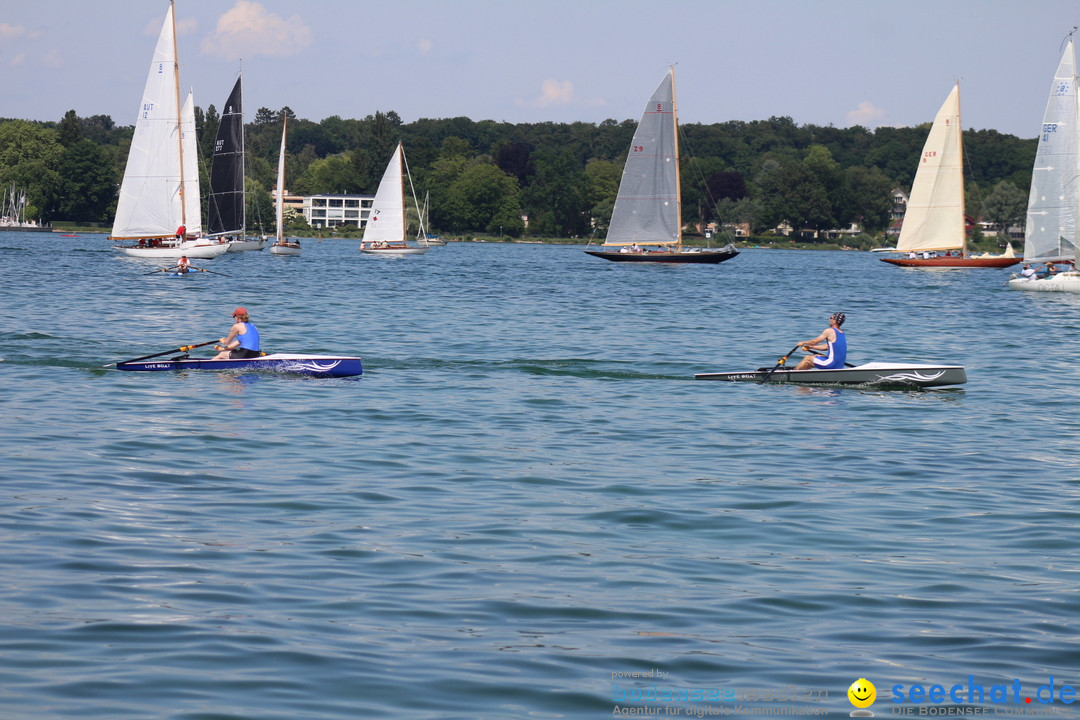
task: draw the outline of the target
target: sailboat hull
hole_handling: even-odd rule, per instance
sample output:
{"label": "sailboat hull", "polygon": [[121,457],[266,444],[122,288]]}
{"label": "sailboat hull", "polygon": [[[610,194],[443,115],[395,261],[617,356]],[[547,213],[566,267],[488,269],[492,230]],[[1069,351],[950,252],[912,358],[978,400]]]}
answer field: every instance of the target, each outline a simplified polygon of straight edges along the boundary
{"label": "sailboat hull", "polygon": [[361,252],[365,254],[387,256],[394,256],[417,255],[426,253],[431,248],[427,247],[410,247],[378,248],[361,248]]}
{"label": "sailboat hull", "polygon": [[1007,282],[1008,289],[1031,291],[1080,293],[1080,272],[1072,271],[1067,271],[1045,278],[1014,278]]}
{"label": "sailboat hull", "polygon": [[744,372],[703,373],[695,375],[695,379],[741,382],[837,386],[871,386],[882,387],[927,388],[961,384],[966,383],[966,372],[963,366],[945,366],[918,364],[884,363],[867,363],[851,368],[800,370],[781,368],[774,371],[766,368]]}
{"label": "sailboat hull", "polygon": [[128,256],[147,258],[178,259],[183,256],[195,259],[210,259],[218,257],[228,251],[228,244],[223,242],[193,241],[187,241],[174,245],[150,246],[114,246]]}
{"label": "sailboat hull", "polygon": [[1022,258],[1014,257],[939,257],[926,259],[920,258],[880,258],[884,262],[905,267],[956,268],[1005,268],[1019,263]]}
{"label": "sailboat hull", "polygon": [[228,241],[228,252],[232,253],[246,251],[261,251],[266,247],[267,243],[265,239],[259,238],[247,238],[245,239],[236,239]]}
{"label": "sailboat hull", "polygon": [[276,255],[300,255],[302,250],[299,245],[291,244],[275,244],[270,246],[270,253]]}
{"label": "sailboat hull", "polygon": [[677,263],[716,264],[733,258],[739,254],[737,250],[724,248],[719,250],[686,250],[678,252],[655,251],[635,253],[627,252],[585,250],[587,254],[615,262]]}

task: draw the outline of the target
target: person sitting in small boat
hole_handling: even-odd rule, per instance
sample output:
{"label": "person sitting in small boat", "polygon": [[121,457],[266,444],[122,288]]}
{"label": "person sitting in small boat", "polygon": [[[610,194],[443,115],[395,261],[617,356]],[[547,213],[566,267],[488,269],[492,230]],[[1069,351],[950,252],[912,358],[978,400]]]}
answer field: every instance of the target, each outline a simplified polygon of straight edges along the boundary
{"label": "person sitting in small boat", "polygon": [[[795,369],[799,370],[844,368],[847,348],[845,334],[840,329],[846,318],[845,313],[837,312],[830,316],[829,325],[819,336],[811,340],[798,344],[810,353],[801,360]],[[814,353],[815,350],[826,353],[822,355]]]}
{"label": "person sitting in small boat", "polygon": [[1059,270],[1053,262],[1046,262],[1045,265],[1036,270],[1036,276],[1039,277],[1046,278],[1051,277],[1059,272]]}
{"label": "person sitting in small boat", "polygon": [[185,256],[187,255],[182,255],[177,264],[177,269],[178,273],[184,274],[192,271],[190,260]]}
{"label": "person sitting in small boat", "polygon": [[1036,273],[1036,272],[1030,265],[1025,263],[1019,275],[1024,278],[1034,278]]}
{"label": "person sitting in small boat", "polygon": [[641,247],[636,243],[635,243],[630,247],[630,252],[635,253],[641,253],[643,252]]}
{"label": "person sitting in small boat", "polygon": [[261,356],[259,332],[254,324],[250,322],[249,314],[245,308],[239,307],[234,310],[232,317],[236,320],[227,337],[221,338],[215,349],[221,351],[212,359],[216,360],[253,358]]}

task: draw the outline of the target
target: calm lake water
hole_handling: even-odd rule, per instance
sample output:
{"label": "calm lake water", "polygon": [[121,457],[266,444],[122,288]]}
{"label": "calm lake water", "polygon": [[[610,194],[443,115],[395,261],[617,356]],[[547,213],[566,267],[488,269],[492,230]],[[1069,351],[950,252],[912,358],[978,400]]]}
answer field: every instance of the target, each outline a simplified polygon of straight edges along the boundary
{"label": "calm lake water", "polygon": [[[246,252],[196,264],[232,277],[144,275],[160,264],[119,256],[103,238],[0,232],[0,399],[0,719],[604,718],[626,710],[697,717],[759,713],[848,716],[848,685],[863,677],[877,685],[876,716],[964,707],[980,685],[987,713],[1053,709],[1074,718],[1062,686],[1080,686],[1078,533],[1080,296],[1008,291],[1008,270],[923,271],[892,268],[868,253],[749,250],[719,266],[624,266],[585,256],[580,246],[452,244],[421,257],[393,260],[359,255],[355,240],[308,241],[300,258]],[[846,312],[851,360],[963,363],[970,381],[958,389],[906,392],[696,382],[693,373],[770,366],[798,341],[818,335],[834,310]],[[102,365],[224,335],[234,306],[247,306],[268,350],[363,355],[364,377],[332,380],[210,373],[125,373]],[[959,685],[961,701],[911,703],[909,688]],[[993,703],[1017,680],[1019,704]]]}

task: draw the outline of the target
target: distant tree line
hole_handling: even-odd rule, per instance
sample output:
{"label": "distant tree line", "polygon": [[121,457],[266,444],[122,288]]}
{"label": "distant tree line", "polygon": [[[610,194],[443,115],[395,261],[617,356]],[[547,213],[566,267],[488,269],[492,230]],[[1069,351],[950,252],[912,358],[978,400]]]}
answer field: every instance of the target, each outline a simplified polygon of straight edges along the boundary
{"label": "distant tree line", "polygon": [[[406,125],[393,110],[354,120],[333,116],[318,122],[300,119],[287,107],[277,110],[259,108],[246,126],[249,228],[273,224],[271,189],[274,185],[283,116],[289,117],[287,185],[292,194],[373,193],[396,143],[402,141],[418,195],[430,194],[430,224],[439,231],[457,234],[478,233],[546,237],[604,237],[636,121],[514,124],[464,118],[422,119]],[[909,189],[929,124],[912,128],[799,126],[786,116],[766,120],[681,125],[683,220],[692,231],[710,222],[748,222],[754,234],[785,221],[796,229],[824,230],[859,223],[872,234],[888,227],[892,188]],[[58,122],[0,120],[0,188],[14,183],[28,193],[27,218],[111,224],[133,130],[132,126],[117,126],[109,116],[79,117],[72,109]],[[1036,142],[986,129],[964,134],[968,214],[1004,224],[1023,221]],[[208,190],[209,164],[220,116],[213,105],[196,112],[203,194]]]}

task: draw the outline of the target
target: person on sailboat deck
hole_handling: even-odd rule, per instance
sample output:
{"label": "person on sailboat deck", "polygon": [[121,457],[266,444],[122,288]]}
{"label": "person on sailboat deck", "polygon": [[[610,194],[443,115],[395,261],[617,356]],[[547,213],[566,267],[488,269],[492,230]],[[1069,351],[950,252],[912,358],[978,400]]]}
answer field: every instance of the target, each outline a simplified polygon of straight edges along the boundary
{"label": "person on sailboat deck", "polygon": [[[811,340],[798,344],[810,353],[796,366],[796,370],[844,368],[846,360],[847,345],[845,333],[839,329],[847,318],[841,311],[830,316],[829,325],[819,336]],[[812,351],[826,352],[825,356],[816,354]]]}
{"label": "person on sailboat deck", "polygon": [[1042,277],[1050,277],[1060,272],[1053,262],[1047,261],[1043,267],[1038,269],[1043,271]]}
{"label": "person on sailboat deck", "polygon": [[186,233],[186,227],[183,223],[176,229],[176,239],[182,241]]}
{"label": "person on sailboat deck", "polygon": [[236,320],[227,337],[221,338],[215,349],[221,351],[212,359],[216,360],[231,359],[239,359],[257,357],[261,356],[259,333],[255,325],[250,322],[249,314],[245,308],[239,307],[234,310],[232,317]]}
{"label": "person on sailboat deck", "polygon": [[1035,271],[1030,265],[1025,263],[1021,272],[1020,275],[1025,278],[1031,278],[1035,276]]}

